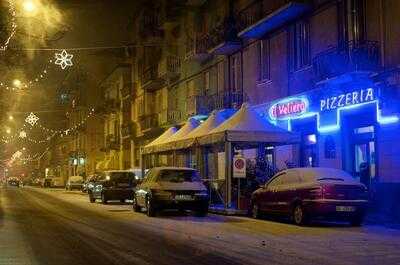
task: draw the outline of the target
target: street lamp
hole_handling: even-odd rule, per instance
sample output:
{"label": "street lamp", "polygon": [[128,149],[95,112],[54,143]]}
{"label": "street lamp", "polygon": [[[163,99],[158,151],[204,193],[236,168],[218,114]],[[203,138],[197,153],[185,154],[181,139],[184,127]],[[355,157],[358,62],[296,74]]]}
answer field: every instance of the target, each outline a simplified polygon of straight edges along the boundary
{"label": "street lamp", "polygon": [[8,121],[13,121],[14,119],[15,118],[11,115],[9,115],[8,119],[10,120]]}
{"label": "street lamp", "polygon": [[6,128],[6,132],[7,134],[11,134],[11,129],[10,128]]}

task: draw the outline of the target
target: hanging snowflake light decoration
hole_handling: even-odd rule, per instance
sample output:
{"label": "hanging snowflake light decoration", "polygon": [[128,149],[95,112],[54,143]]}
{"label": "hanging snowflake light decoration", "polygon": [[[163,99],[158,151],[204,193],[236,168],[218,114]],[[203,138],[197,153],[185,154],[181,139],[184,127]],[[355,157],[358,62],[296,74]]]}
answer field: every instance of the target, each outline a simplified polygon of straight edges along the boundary
{"label": "hanging snowflake light decoration", "polygon": [[31,112],[26,118],[25,121],[31,125],[32,126],[34,126],[37,122],[39,119],[35,114]]}
{"label": "hanging snowflake light decoration", "polygon": [[62,52],[60,53],[55,53],[55,60],[56,58],[55,64],[60,66],[63,70],[67,68],[68,66],[72,66],[73,65],[72,61],[73,55],[68,53],[67,52],[66,50],[62,50]]}
{"label": "hanging snowflake light decoration", "polygon": [[22,138],[26,138],[27,137],[27,133],[25,131],[21,131],[19,134],[19,137]]}

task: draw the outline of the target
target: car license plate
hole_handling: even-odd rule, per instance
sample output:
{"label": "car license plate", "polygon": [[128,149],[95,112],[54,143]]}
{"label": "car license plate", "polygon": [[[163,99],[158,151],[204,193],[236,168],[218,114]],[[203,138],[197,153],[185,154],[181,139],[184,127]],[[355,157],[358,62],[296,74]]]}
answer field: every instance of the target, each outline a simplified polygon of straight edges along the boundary
{"label": "car license plate", "polygon": [[356,207],[352,206],[336,206],[336,211],[341,212],[354,212],[356,209]]}
{"label": "car license plate", "polygon": [[175,199],[178,200],[191,200],[193,199],[191,195],[175,195]]}

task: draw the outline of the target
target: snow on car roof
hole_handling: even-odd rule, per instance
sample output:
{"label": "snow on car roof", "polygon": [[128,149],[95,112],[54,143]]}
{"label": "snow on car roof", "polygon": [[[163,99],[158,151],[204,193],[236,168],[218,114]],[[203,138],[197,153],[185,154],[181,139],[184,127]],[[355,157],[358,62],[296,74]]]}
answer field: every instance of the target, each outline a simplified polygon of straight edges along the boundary
{"label": "snow on car roof", "polygon": [[152,169],[159,170],[194,170],[196,169],[185,167],[155,167]]}
{"label": "snow on car roof", "polygon": [[348,173],[342,170],[333,168],[315,167],[309,168],[295,168],[285,170],[288,172],[292,171],[296,171],[300,173],[303,177],[306,180],[310,180],[314,181],[318,179],[319,178],[341,178],[345,180],[354,180],[352,176]]}

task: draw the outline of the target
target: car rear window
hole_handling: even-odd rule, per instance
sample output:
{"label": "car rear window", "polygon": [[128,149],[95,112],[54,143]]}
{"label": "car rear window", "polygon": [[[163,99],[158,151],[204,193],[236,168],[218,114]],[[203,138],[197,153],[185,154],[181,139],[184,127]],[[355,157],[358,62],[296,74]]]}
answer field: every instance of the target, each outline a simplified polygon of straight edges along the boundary
{"label": "car rear window", "polygon": [[116,183],[131,183],[135,176],[134,173],[130,172],[111,172],[110,175],[110,180]]}
{"label": "car rear window", "polygon": [[193,182],[200,181],[200,178],[198,172],[194,170],[161,170],[159,175],[158,180],[168,182],[178,182],[176,183],[183,182]]}

